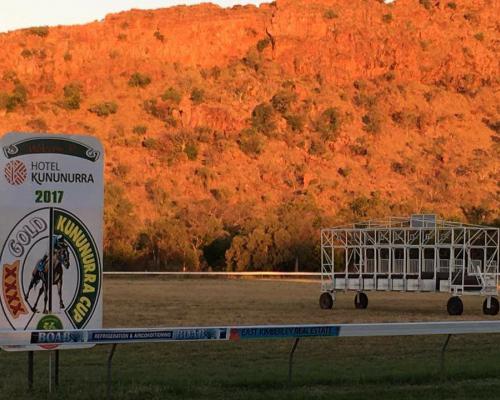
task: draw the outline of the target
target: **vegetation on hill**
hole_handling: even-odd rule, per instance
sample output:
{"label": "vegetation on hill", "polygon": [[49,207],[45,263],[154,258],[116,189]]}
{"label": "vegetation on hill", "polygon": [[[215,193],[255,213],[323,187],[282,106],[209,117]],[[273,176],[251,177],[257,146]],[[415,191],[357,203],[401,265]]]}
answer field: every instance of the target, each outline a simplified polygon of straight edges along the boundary
{"label": "vegetation on hill", "polygon": [[349,221],[389,215],[434,212],[446,218],[477,223],[499,224],[500,140],[497,33],[495,29],[498,10],[488,2],[438,4],[432,1],[400,0],[390,5],[366,1],[285,0],[266,5],[223,9],[210,5],[149,11],[136,10],[109,16],[103,21],[76,27],[36,28],[0,34],[0,130],[85,133],[99,137],[106,147],[106,183],[105,242],[107,265],[162,269],[219,269],[242,270],[273,269],[318,269],[319,228]]}

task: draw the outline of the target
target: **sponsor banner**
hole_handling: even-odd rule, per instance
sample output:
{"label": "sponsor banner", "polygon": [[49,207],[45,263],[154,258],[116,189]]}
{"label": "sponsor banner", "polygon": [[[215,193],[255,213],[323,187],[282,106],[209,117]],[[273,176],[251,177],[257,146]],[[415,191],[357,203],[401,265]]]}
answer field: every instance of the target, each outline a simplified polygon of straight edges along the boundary
{"label": "sponsor banner", "polygon": [[64,330],[57,326],[55,330],[21,331],[16,341],[15,332],[4,332],[4,337],[0,334],[0,343],[7,344],[12,347],[19,347],[20,344],[27,343],[49,349],[59,345],[66,345],[72,348],[97,344],[129,343],[166,342],[201,341],[218,341],[256,339],[282,339],[304,337],[336,337],[341,335],[341,325],[300,325],[296,326],[214,327],[172,328],[137,328],[86,330]]}
{"label": "sponsor banner", "polygon": [[340,326],[325,326],[319,325],[317,326],[288,326],[274,327],[272,326],[231,328],[230,335],[231,340],[234,340],[274,338],[278,339],[283,338],[312,337],[331,336],[339,336],[340,330]]}
{"label": "sponsor banner", "polygon": [[39,331],[31,332],[31,339],[30,343],[45,346],[80,343],[91,344],[128,343],[187,341],[229,340],[229,328],[176,328],[170,329],[166,329],[150,329],[128,330],[124,329],[114,330],[110,329],[102,330],[80,330],[66,331],[62,330],[46,331]]}
{"label": "sponsor banner", "polygon": [[150,341],[154,342],[169,341],[195,341],[218,340],[229,340],[228,328],[175,328],[177,329],[155,330],[135,330],[131,331],[123,330],[114,330],[89,331],[88,342],[97,344],[102,343],[135,342],[145,342]]}
{"label": "sponsor banner", "polygon": [[[102,328],[102,257],[103,203],[103,148],[96,138],[83,136],[10,133],[0,138],[0,268],[0,330],[20,331],[98,329]],[[54,349],[58,345],[44,344],[39,346],[16,347],[16,350]]]}

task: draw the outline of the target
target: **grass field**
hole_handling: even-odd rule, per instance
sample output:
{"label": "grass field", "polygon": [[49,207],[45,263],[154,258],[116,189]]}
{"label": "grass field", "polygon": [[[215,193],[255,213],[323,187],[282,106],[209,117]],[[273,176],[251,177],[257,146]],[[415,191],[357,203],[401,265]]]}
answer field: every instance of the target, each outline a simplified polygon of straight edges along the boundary
{"label": "grass field", "polygon": [[[422,399],[487,399],[500,398],[500,352],[498,335],[453,336],[447,350],[445,371],[440,371],[440,349],[446,337],[359,338],[307,339],[301,341],[295,355],[293,385],[287,385],[288,353],[293,341],[285,340],[247,342],[123,345],[118,347],[113,364],[113,398],[118,399],[342,399]],[[367,310],[354,310],[353,293],[339,294],[334,310],[321,310],[318,305],[319,283],[282,281],[202,279],[133,279],[106,278],[104,290],[104,327],[180,326],[248,324],[423,321],[432,320],[457,320],[446,314],[446,295],[436,294],[369,293],[370,304]],[[106,393],[106,360],[110,346],[98,346],[93,350],[61,351],[60,388],[48,398],[61,399],[102,399]],[[48,353],[38,352],[35,356],[35,390],[30,393],[26,390],[27,354],[0,352],[0,399],[24,399],[47,398],[48,380]],[[466,297],[464,314],[460,319],[483,320],[480,298]]]}

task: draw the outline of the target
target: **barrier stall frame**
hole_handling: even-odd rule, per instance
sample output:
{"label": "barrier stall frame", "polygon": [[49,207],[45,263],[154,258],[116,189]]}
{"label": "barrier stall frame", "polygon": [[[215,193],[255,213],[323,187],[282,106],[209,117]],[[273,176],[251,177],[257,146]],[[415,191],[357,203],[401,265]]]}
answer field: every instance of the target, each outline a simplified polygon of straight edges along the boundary
{"label": "barrier stall frame", "polygon": [[393,217],[331,228],[321,230],[321,287],[320,306],[327,309],[333,307],[336,291],[356,291],[355,308],[367,308],[368,302],[367,291],[434,292],[444,292],[452,294],[446,306],[450,315],[460,315],[463,311],[463,304],[460,297],[464,295],[477,295],[484,296],[483,312],[487,315],[495,315],[499,313],[498,290],[500,228],[495,227],[466,224],[442,220],[431,214],[420,214],[407,217]]}

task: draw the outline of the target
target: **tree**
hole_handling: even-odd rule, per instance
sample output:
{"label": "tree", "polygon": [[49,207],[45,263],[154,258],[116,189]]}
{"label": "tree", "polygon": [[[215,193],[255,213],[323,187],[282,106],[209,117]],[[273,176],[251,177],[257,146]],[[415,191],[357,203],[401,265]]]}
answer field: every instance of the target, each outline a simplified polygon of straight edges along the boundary
{"label": "tree", "polygon": [[313,200],[306,198],[286,203],[270,214],[266,218],[252,221],[234,237],[229,248],[226,253],[226,261],[228,269],[241,271],[246,270],[263,270],[267,269],[284,270],[292,270],[298,260],[304,268],[315,269],[318,262],[318,245],[317,231],[321,224],[320,213]]}
{"label": "tree", "polygon": [[143,251],[146,257],[146,263],[158,269],[169,270],[177,270],[181,269],[198,270],[200,263],[199,259],[200,255],[198,249],[191,242],[185,223],[179,219],[165,215],[156,220],[148,222],[146,231],[142,233],[142,237]]}
{"label": "tree", "polygon": [[104,211],[105,231],[104,249],[107,261],[110,265],[117,264],[130,264],[134,258],[134,239],[137,227],[137,220],[132,203],[128,200],[124,187],[115,183],[107,183],[105,190],[105,207]]}

